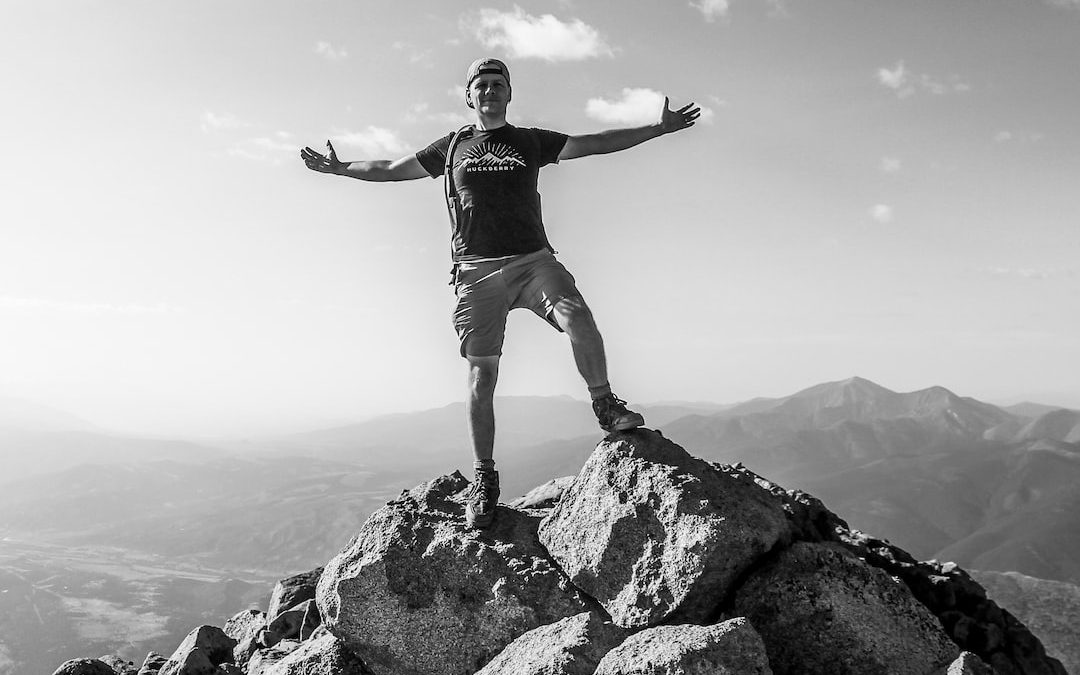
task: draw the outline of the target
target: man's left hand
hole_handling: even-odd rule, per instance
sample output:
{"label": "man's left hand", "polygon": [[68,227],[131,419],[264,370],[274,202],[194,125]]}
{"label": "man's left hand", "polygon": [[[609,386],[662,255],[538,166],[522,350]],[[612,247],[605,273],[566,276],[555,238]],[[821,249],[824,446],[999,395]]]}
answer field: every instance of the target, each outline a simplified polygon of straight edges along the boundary
{"label": "man's left hand", "polygon": [[668,97],[665,97],[664,106],[660,120],[660,125],[662,133],[666,134],[688,128],[693,125],[700,115],[700,108],[692,102],[676,110],[670,109],[670,101]]}

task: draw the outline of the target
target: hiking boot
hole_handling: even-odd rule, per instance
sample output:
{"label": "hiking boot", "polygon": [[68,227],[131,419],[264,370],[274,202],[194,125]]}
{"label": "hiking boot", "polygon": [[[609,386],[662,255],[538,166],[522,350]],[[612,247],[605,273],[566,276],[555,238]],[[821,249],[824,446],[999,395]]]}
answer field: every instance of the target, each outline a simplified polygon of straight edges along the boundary
{"label": "hiking boot", "polygon": [[607,432],[623,431],[639,427],[645,424],[643,416],[626,408],[626,402],[616,397],[612,392],[602,397],[592,401],[593,409],[601,428]]}
{"label": "hiking boot", "polygon": [[498,471],[493,470],[477,470],[466,502],[465,515],[467,526],[471,528],[483,529],[491,526],[500,494]]}

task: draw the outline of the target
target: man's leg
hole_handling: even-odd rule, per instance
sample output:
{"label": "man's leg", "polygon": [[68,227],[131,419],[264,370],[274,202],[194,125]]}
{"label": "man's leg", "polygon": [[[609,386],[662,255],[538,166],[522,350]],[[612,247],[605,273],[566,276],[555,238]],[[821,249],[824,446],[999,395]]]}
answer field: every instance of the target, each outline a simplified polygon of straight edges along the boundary
{"label": "man's leg", "polygon": [[554,319],[570,339],[576,365],[589,389],[594,411],[602,428],[609,432],[631,429],[644,425],[644,420],[641,415],[626,408],[624,402],[613,394],[608,379],[606,357],[603,340],[590,310],[581,295],[566,297],[554,305]]}
{"label": "man's leg", "polygon": [[562,298],[554,307],[555,320],[570,339],[576,366],[591,391],[606,386],[608,381],[606,358],[602,337],[595,323],[592,313],[581,296]]}
{"label": "man's leg", "polygon": [[498,374],[499,356],[488,356],[482,357],[466,356],[469,364],[468,387],[466,402],[467,421],[474,454],[474,478],[471,490],[466,502],[465,511],[466,525],[475,528],[486,528],[492,524],[500,495],[499,478],[493,461],[493,447],[495,427],[493,404],[494,392]]}
{"label": "man's leg", "polygon": [[466,401],[467,422],[475,461],[479,464],[492,462],[495,427],[493,404],[493,398],[498,375],[499,356],[466,356],[468,363],[468,387]]}

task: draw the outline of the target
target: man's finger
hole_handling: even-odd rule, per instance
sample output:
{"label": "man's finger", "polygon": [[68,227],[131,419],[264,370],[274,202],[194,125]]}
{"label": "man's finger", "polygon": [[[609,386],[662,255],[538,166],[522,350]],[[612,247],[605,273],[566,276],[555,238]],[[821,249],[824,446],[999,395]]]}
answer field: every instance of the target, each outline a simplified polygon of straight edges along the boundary
{"label": "man's finger", "polygon": [[329,156],[332,161],[337,161],[336,152],[332,145],[328,139],[327,145],[329,152]]}
{"label": "man's finger", "polygon": [[669,97],[665,96],[664,103],[664,110],[666,111],[670,111],[670,101]]}

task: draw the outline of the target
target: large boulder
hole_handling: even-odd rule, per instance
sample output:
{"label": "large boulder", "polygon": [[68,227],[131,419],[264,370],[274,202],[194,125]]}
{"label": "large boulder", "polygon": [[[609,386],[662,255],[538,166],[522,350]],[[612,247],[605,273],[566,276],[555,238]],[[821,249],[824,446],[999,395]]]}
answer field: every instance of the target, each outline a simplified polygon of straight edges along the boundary
{"label": "large boulder", "polygon": [[457,471],[403,493],[369,518],[353,541],[328,564],[318,584],[317,601],[325,626],[378,675],[472,675],[518,636],[532,629],[587,610],[585,602],[537,541],[537,517],[500,505],[493,528],[481,531],[465,528],[463,502],[469,482]]}
{"label": "large boulder", "polygon": [[512,501],[510,505],[517,508],[528,509],[549,509],[555,506],[561,499],[566,490],[572,485],[576,477],[572,475],[554,479],[534,488],[524,495]]}
{"label": "large boulder", "polygon": [[142,665],[138,671],[137,675],[157,675],[168,660],[168,658],[163,655],[150,650],[145,658]]}
{"label": "large boulder", "polygon": [[666,622],[705,623],[742,573],[790,533],[785,513],[775,499],[755,486],[736,480],[666,439],[658,432],[643,429],[612,435],[598,446],[570,487],[539,528],[540,539],[575,585],[602,604],[617,625],[633,628]]}
{"label": "large boulder", "polygon": [[629,635],[629,631],[618,627],[594,612],[584,612],[551,624],[539,627],[525,633],[509,645],[475,675],[593,675],[600,661],[608,651],[620,644]]}
{"label": "large boulder", "polygon": [[713,625],[667,625],[646,629],[634,635],[612,650],[603,658],[595,671],[595,675],[739,675],[772,675],[762,639],[745,619],[737,618]]}
{"label": "large boulder", "polygon": [[98,659],[113,669],[114,675],[138,675],[139,667],[134,662],[115,655],[104,655]]}
{"label": "large boulder", "polygon": [[248,609],[237,613],[227,621],[223,627],[223,632],[229,637],[240,643],[247,638],[257,636],[267,623],[265,613],[255,609]]}
{"label": "large boulder", "polygon": [[64,662],[58,669],[54,671],[53,675],[115,675],[115,671],[110,666],[98,659],[77,658]]}
{"label": "large boulder", "polygon": [[189,634],[159,671],[159,675],[213,675],[218,665],[232,662],[234,649],[238,642],[225,634],[223,630],[213,626],[205,625],[197,628]]}
{"label": "large boulder", "polygon": [[370,675],[363,662],[346,648],[343,642],[329,634],[324,634],[318,638],[302,643],[300,647],[293,651],[276,663],[263,671],[263,675]]}
{"label": "large boulder", "polygon": [[266,646],[270,646],[283,639],[293,639],[303,641],[310,637],[314,632],[322,624],[321,615],[314,599],[310,599],[278,613],[274,619],[262,630],[258,631],[255,635],[256,643]]}
{"label": "large boulder", "polygon": [[292,653],[301,648],[302,644],[295,640],[282,640],[271,647],[260,649],[253,654],[245,667],[246,675],[266,675],[278,664]]}
{"label": "large boulder", "polygon": [[310,571],[294,575],[277,582],[272,593],[266,617],[267,623],[273,622],[276,617],[282,612],[290,609],[304,602],[315,598],[317,583],[324,569],[320,567]]}
{"label": "large boulder", "polygon": [[780,503],[788,516],[794,540],[837,543],[864,562],[903,582],[917,600],[930,610],[960,649],[972,652],[984,663],[992,666],[999,675],[1065,675],[1066,670],[1058,660],[1047,655],[1041,642],[1028,628],[988,597],[984,588],[954,562],[917,561],[905,551],[887,541],[851,529],[843,519],[827,509],[821,501],[799,490],[786,490],[739,465],[713,464],[717,469],[746,484],[756,486],[769,494]]}
{"label": "large boulder", "polygon": [[960,652],[933,615],[911,595],[907,587],[884,572],[870,566],[837,545],[798,542],[753,573],[736,592],[731,613],[748,618],[763,638],[773,672],[832,675],[872,673],[903,675],[932,672],[951,664]]}

